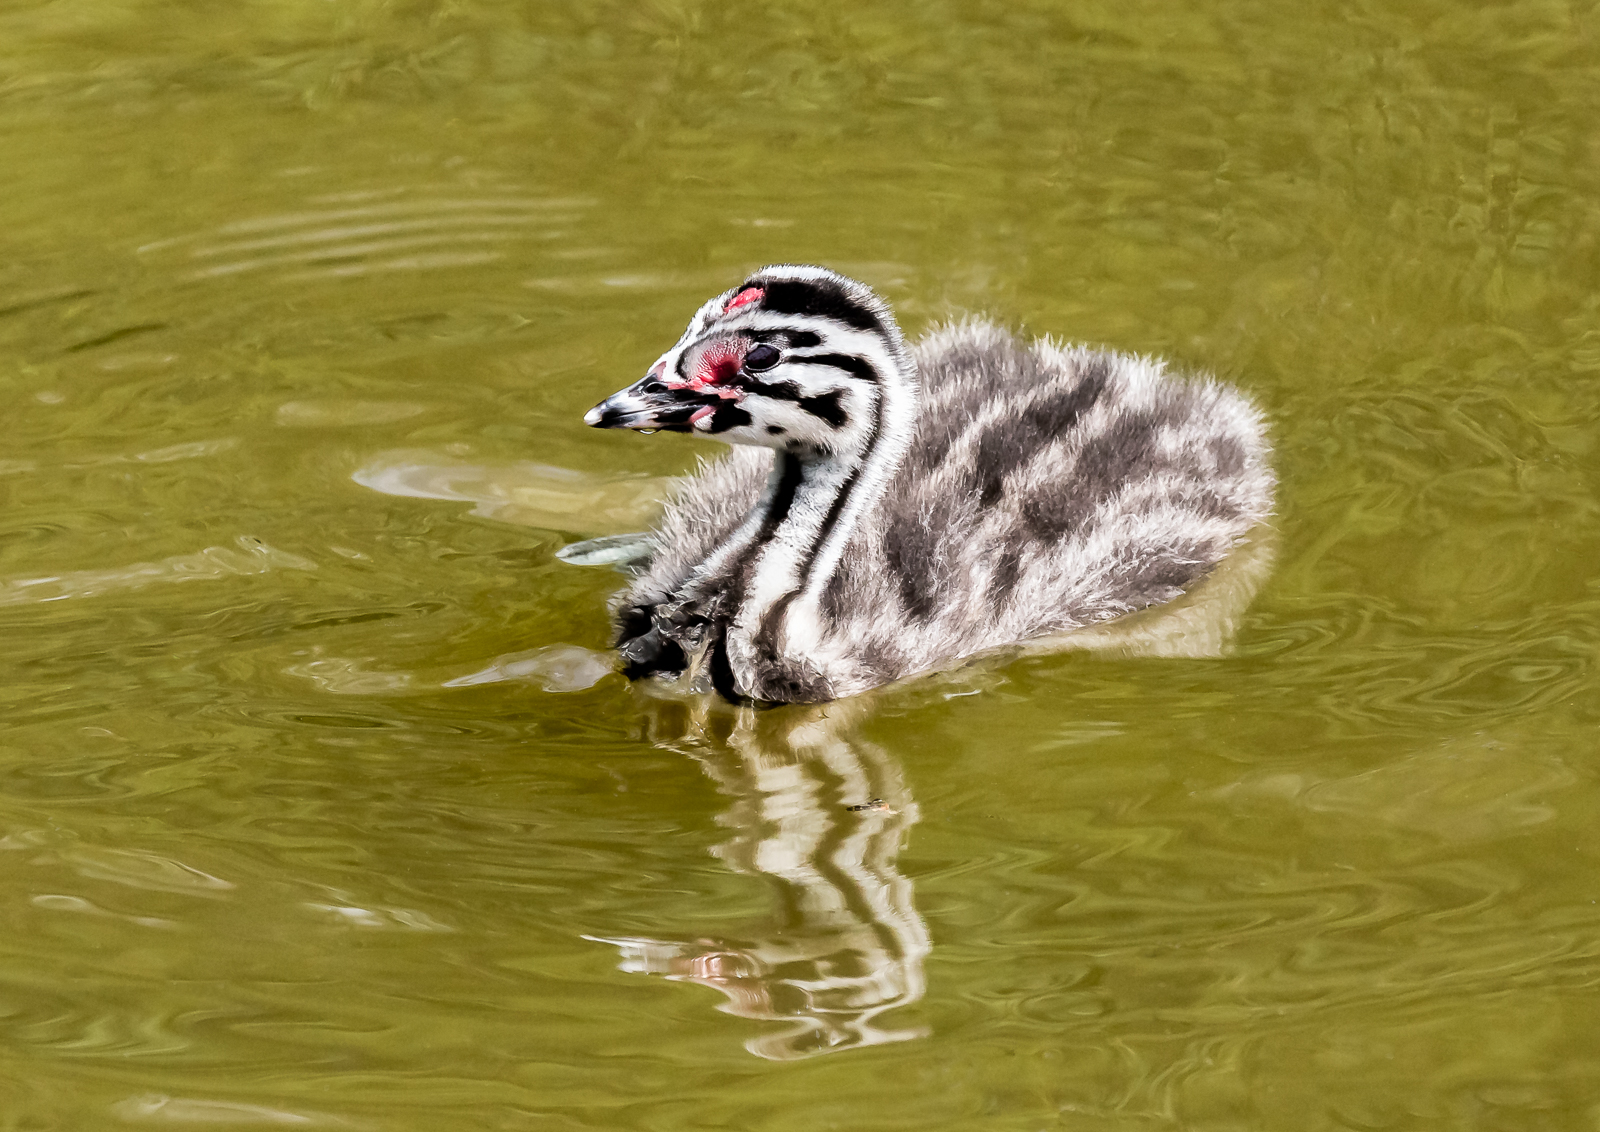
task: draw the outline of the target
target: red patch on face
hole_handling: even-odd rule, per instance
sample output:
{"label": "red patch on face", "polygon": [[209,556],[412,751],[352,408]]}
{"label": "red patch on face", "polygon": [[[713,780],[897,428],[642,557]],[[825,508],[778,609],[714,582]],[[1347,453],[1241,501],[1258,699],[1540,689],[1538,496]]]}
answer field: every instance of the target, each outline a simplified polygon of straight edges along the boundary
{"label": "red patch on face", "polygon": [[742,289],[729,300],[723,310],[724,314],[743,306],[761,301],[765,294],[764,288],[757,286],[750,286]]}
{"label": "red patch on face", "polygon": [[709,342],[694,360],[693,376],[690,384],[694,387],[718,386],[736,375],[742,366],[746,345],[742,340],[729,338]]}

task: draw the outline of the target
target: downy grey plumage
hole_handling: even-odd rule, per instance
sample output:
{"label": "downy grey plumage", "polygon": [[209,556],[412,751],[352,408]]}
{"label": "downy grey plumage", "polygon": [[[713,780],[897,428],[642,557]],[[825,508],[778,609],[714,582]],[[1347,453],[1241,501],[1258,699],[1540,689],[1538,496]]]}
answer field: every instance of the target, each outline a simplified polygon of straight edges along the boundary
{"label": "downy grey plumage", "polygon": [[1169,377],[1162,362],[1039,339],[1025,344],[995,325],[974,319],[938,327],[909,349],[888,307],[866,286],[820,267],[781,265],[765,268],[700,308],[680,340],[640,381],[596,406],[584,419],[596,427],[702,432],[738,446],[688,480],[666,507],[648,566],[613,602],[618,642],[629,676],[708,670],[714,688],[733,701],[814,702],[852,694],[998,646],[1090,625],[1174,598],[1206,575],[1271,508],[1274,483],[1261,416],[1240,393],[1206,379]]}

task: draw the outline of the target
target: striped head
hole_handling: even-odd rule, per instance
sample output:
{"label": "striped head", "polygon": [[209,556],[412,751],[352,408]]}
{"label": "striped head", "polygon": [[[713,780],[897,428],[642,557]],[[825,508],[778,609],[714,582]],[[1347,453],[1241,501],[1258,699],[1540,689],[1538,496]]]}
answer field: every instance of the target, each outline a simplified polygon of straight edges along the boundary
{"label": "striped head", "polygon": [[586,414],[585,422],[594,427],[703,433],[728,442],[778,448],[805,460],[870,447],[879,431],[885,401],[915,399],[915,372],[890,309],[867,286],[821,267],[778,265],[765,268],[701,307],[678,342],[636,383],[601,402]]}

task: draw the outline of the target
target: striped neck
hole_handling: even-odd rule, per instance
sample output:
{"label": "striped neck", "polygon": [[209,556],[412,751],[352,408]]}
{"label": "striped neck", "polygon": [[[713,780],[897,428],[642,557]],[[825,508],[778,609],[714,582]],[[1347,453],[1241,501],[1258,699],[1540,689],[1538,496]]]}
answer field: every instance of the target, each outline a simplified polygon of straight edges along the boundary
{"label": "striped neck", "polygon": [[770,448],[776,454],[766,491],[744,519],[673,591],[673,600],[653,606],[654,629],[689,653],[710,639],[712,674],[723,693],[765,699],[825,699],[831,663],[821,600],[862,520],[881,497],[905,452],[918,408],[917,374],[893,314],[871,288],[822,267],[778,264],[763,269],[701,307],[676,345],[660,357],[643,378],[593,407],[584,419],[595,427],[704,433],[730,443]]}
{"label": "striped neck", "polygon": [[820,600],[861,520],[880,499],[904,455],[915,418],[918,396],[914,369],[905,361],[861,384],[850,414],[859,425],[850,443],[833,450],[777,450],[764,495],[739,528],[700,568],[698,589],[718,589],[727,595],[725,647],[735,686],[741,694],[764,698],[754,672],[774,656],[814,656],[825,651],[826,626],[820,608]]}

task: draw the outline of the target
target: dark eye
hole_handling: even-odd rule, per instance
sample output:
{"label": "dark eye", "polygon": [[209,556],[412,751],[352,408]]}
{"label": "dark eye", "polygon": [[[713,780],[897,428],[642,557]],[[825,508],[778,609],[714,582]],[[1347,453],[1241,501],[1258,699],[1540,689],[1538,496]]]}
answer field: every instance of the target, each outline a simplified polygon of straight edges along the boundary
{"label": "dark eye", "polygon": [[667,386],[661,381],[654,379],[650,379],[641,386],[641,392],[648,394],[657,394],[667,391]]}
{"label": "dark eye", "polygon": [[777,364],[780,359],[780,353],[776,348],[765,344],[757,344],[745,356],[743,366],[747,371],[758,372],[768,370]]}

